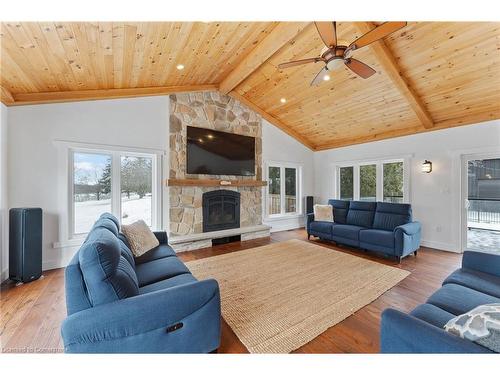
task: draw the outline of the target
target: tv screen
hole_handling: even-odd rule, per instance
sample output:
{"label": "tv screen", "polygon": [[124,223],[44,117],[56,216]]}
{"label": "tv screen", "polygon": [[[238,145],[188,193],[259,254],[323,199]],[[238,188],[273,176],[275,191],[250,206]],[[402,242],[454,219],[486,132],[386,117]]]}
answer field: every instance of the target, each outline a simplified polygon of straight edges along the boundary
{"label": "tv screen", "polygon": [[187,126],[187,174],[194,174],[225,175],[232,175],[251,176],[255,175],[255,138],[207,129]]}

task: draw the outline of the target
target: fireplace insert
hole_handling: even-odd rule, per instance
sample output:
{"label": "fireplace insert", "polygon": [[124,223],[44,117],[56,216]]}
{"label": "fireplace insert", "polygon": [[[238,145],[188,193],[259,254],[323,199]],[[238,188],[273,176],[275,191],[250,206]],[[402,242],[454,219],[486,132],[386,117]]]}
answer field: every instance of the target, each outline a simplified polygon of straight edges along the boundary
{"label": "fireplace insert", "polygon": [[214,190],[203,194],[202,198],[203,216],[203,232],[208,232],[241,227],[240,226],[240,193],[235,191],[225,190]]}

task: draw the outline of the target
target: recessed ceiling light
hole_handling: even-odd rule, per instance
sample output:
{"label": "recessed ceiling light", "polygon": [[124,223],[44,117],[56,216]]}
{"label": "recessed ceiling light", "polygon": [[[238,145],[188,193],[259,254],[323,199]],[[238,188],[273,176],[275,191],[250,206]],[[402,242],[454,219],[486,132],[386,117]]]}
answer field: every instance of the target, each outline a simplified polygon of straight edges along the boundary
{"label": "recessed ceiling light", "polygon": [[184,69],[184,65],[183,64],[179,64],[175,67],[179,70],[183,70]]}
{"label": "recessed ceiling light", "polygon": [[285,99],[284,97],[280,99],[280,102],[284,104],[285,102],[286,104],[287,99],[286,101],[286,97]]}
{"label": "recessed ceiling light", "polygon": [[213,139],[215,137],[211,134],[209,134],[206,136],[210,139]]}
{"label": "recessed ceiling light", "polygon": [[325,81],[329,81],[331,77],[330,78],[330,74],[329,76],[328,74],[324,76],[323,79]]}

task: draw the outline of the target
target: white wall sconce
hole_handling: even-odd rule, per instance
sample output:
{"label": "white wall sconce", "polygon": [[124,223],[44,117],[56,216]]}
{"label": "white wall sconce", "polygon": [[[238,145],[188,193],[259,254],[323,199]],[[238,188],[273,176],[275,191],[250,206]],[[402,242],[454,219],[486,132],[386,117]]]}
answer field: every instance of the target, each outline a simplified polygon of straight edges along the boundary
{"label": "white wall sconce", "polygon": [[421,169],[423,173],[431,173],[432,171],[432,162],[427,160],[425,160],[422,164],[422,165]]}

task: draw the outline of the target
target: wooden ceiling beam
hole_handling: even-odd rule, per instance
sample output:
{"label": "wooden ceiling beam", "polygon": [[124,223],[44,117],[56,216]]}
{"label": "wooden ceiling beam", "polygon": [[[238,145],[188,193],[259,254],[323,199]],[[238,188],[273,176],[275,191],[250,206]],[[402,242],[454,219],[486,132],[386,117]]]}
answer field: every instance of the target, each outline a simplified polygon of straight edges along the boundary
{"label": "wooden ceiling beam", "polygon": [[161,87],[132,88],[116,89],[104,89],[90,90],[68,91],[29,93],[21,93],[12,95],[14,100],[10,105],[23,105],[66,102],[110,99],[125,98],[166,95],[170,94],[186,92],[203,91],[213,91],[218,89],[218,85],[208,85],[169,86]]}
{"label": "wooden ceiling beam", "polygon": [[219,85],[220,91],[225,94],[229,93],[255,71],[280,49],[303,31],[312,22],[280,22],[242,61],[231,71]]}
{"label": "wooden ceiling beam", "polygon": [[[387,75],[392,81],[394,85],[407,101],[410,106],[417,116],[425,128],[431,128],[434,126],[434,122],[425,105],[416,92],[411,86],[408,81],[403,75],[394,56],[383,40],[380,40],[371,44],[370,47],[382,67]],[[370,22],[354,22],[357,28],[361,34],[365,34],[376,27]]]}
{"label": "wooden ceiling beam", "polygon": [[250,109],[259,114],[267,121],[298,141],[313,151],[316,147],[307,139],[297,132],[292,129],[288,126],[275,117],[271,115],[256,105],[240,94],[235,91],[231,91],[228,95],[229,95],[240,102],[245,105]]}
{"label": "wooden ceiling beam", "polygon": [[6,88],[4,86],[0,86],[0,98],[1,102],[7,106],[12,105],[14,102],[15,101],[10,91]]}

